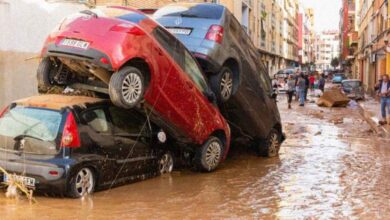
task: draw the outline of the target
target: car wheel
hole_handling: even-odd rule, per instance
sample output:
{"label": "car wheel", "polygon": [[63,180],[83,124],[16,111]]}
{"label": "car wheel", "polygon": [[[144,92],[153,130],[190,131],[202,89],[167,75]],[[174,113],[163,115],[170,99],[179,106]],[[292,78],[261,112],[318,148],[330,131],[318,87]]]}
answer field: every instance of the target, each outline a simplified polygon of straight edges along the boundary
{"label": "car wheel", "polygon": [[94,174],[90,168],[85,167],[81,169],[71,178],[70,183],[69,196],[73,198],[79,198],[85,195],[94,193],[93,192],[95,187],[95,179]]}
{"label": "car wheel", "polygon": [[43,58],[39,65],[37,70],[37,74],[38,88],[39,92],[45,92],[50,89],[51,86],[53,86],[54,80],[53,72],[54,66],[51,60],[47,57],[45,58]]}
{"label": "car wheel", "polygon": [[281,145],[281,139],[282,139],[280,134],[276,129],[272,129],[266,140],[262,141],[261,142],[257,144],[257,152],[258,156],[272,157],[276,157],[279,153],[279,152]]}
{"label": "car wheel", "polygon": [[110,80],[109,85],[109,94],[111,99],[113,103],[119,107],[121,107],[129,109],[134,107],[138,105],[142,100],[145,89],[145,83],[143,74],[140,70],[134,67],[127,66],[123,68],[116,73],[113,74]]}
{"label": "car wheel", "polygon": [[219,73],[211,76],[210,81],[211,87],[215,94],[216,94],[217,98],[220,103],[223,103],[229,100],[233,94],[234,82],[234,76],[232,71],[227,67],[223,67]]}
{"label": "car wheel", "polygon": [[198,170],[203,171],[209,172],[213,171],[217,168],[221,161],[223,156],[223,149],[224,149],[222,141],[219,138],[211,136],[203,145],[196,150],[196,152],[194,160],[195,165]]}
{"label": "car wheel", "polygon": [[163,154],[159,160],[159,170],[160,174],[171,173],[173,169],[174,165],[174,159],[171,153],[169,152],[167,152]]}

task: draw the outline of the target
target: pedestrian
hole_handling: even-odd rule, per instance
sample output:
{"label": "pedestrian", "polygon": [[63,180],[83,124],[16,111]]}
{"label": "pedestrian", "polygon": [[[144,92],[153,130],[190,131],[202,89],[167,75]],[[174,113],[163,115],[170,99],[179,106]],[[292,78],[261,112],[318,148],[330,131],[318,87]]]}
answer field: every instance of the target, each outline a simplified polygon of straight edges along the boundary
{"label": "pedestrian", "polygon": [[307,97],[308,91],[310,84],[310,82],[308,74],[305,74],[304,76],[305,84],[305,88],[304,95],[305,101],[307,101]]}
{"label": "pedestrian", "polygon": [[299,106],[304,106],[305,100],[305,93],[307,90],[306,81],[304,75],[300,75],[297,82],[297,93],[299,94],[299,98],[300,104]]}
{"label": "pedestrian", "polygon": [[320,78],[318,83],[318,87],[322,92],[322,93],[324,92],[325,84],[326,82],[325,77],[322,73],[320,76]]}
{"label": "pedestrian", "polygon": [[315,78],[314,74],[310,74],[309,79],[309,87],[311,91],[313,91],[316,78]]}
{"label": "pedestrian", "polygon": [[390,124],[390,84],[389,77],[387,74],[383,74],[385,75],[382,75],[382,78],[375,87],[375,88],[377,91],[378,96],[380,97],[381,109],[381,114],[382,118],[379,122],[380,125]]}
{"label": "pedestrian", "polygon": [[287,79],[286,86],[287,95],[288,103],[288,109],[291,109],[291,104],[295,89],[296,89],[296,84],[295,79],[291,76],[293,75],[289,75]]}

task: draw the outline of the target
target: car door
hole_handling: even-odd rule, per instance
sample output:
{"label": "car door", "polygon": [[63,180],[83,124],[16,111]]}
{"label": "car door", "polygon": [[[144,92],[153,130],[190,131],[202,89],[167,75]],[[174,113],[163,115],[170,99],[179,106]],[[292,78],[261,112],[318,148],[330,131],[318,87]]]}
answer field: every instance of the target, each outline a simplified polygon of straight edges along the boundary
{"label": "car door", "polygon": [[122,156],[120,146],[116,145],[113,136],[113,129],[112,125],[109,120],[107,115],[107,111],[105,107],[94,107],[86,110],[80,113],[82,122],[79,126],[79,130],[80,134],[84,147],[76,150],[81,151],[88,151],[83,153],[87,153],[96,155],[101,157],[101,161],[105,161],[101,165],[100,176],[99,180],[101,184],[110,184],[112,180],[118,177],[117,175],[121,166],[117,163],[118,157]]}
{"label": "car door", "polygon": [[121,174],[124,179],[129,179],[136,175],[144,174],[145,167],[150,161],[155,159],[151,146],[151,134],[150,127],[145,117],[141,114],[133,110],[128,110],[112,106],[108,108],[110,116],[114,129],[113,135],[116,144],[120,149],[120,154],[118,157],[117,163],[121,166]]}
{"label": "car door", "polygon": [[[158,42],[167,53],[161,53],[159,56],[159,70],[165,79],[161,82],[161,90],[165,93],[161,98],[156,100],[155,108],[159,108],[159,112],[163,113],[165,117],[179,127],[178,132],[184,131],[186,135],[193,139],[198,139],[200,129],[199,128],[199,117],[193,117],[199,115],[203,106],[199,105],[196,82],[187,74],[185,65],[186,59],[185,55],[187,51],[183,45],[172,35],[164,29],[160,27],[156,27],[153,34]],[[162,101],[164,97],[167,101]]]}

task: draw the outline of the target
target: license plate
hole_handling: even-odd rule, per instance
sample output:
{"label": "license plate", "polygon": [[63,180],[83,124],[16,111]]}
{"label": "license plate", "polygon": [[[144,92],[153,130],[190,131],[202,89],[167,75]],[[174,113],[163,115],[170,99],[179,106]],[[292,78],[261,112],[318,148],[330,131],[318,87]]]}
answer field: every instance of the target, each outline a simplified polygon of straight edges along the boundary
{"label": "license plate", "polygon": [[188,35],[191,33],[191,29],[174,28],[169,28],[168,31],[169,31],[173,34]]}
{"label": "license plate", "polygon": [[63,39],[60,44],[64,46],[74,47],[76,48],[87,49],[89,46],[89,42],[82,41],[71,39]]}
{"label": "license plate", "polygon": [[[15,178],[16,181],[20,183],[22,183],[26,186],[32,188],[36,187],[35,186],[36,181],[35,178],[28,177],[24,176],[16,175],[12,175],[12,178]],[[3,181],[8,183],[9,182],[9,178],[8,176],[4,174],[3,179]]]}

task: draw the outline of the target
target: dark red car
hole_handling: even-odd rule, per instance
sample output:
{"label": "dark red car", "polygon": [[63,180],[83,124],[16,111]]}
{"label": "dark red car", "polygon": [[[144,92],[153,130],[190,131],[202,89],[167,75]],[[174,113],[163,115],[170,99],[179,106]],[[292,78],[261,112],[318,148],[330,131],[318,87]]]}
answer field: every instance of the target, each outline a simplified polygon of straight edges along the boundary
{"label": "dark red car", "polygon": [[49,35],[42,50],[42,61],[38,67],[37,76],[40,90],[46,90],[54,85],[86,88],[108,94],[115,105],[127,109],[135,107],[154,118],[171,135],[181,142],[194,144],[196,147],[193,156],[195,163],[201,170],[213,171],[226,156],[230,145],[230,130],[227,123],[214,104],[214,97],[197,62],[183,45],[165,29],[140,11],[123,7],[106,7],[83,11],[78,15],[72,16],[64,20],[57,30]]}

